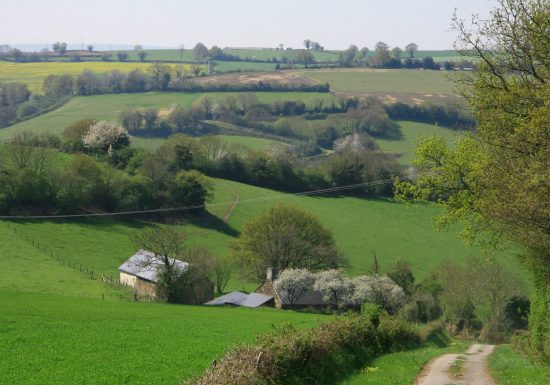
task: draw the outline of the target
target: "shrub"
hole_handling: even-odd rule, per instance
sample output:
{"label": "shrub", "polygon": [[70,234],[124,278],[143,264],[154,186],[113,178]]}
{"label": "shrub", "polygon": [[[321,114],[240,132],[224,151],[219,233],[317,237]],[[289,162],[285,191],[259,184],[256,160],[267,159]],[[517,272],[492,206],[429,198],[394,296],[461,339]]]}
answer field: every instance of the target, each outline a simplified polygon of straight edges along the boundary
{"label": "shrub", "polygon": [[20,107],[19,106],[17,113],[18,118],[23,119],[27,117],[37,113],[40,110],[39,106],[32,102],[28,102],[21,104]]}
{"label": "shrub", "polygon": [[[422,341],[417,329],[403,321],[395,320],[383,315],[369,312],[363,315],[346,315],[329,322],[322,323],[318,327],[305,330],[296,330],[289,326],[262,337],[255,346],[243,346],[231,351],[218,361],[201,377],[191,382],[191,385],[234,385],[332,383],[344,374],[359,367],[378,355],[394,350],[416,346]],[[378,325],[372,321],[379,319]]]}

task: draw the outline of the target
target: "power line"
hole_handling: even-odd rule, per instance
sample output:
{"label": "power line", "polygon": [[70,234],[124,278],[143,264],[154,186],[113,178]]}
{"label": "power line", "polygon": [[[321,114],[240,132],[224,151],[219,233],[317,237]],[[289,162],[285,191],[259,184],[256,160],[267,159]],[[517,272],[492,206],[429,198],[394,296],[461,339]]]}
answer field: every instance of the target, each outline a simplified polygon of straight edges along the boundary
{"label": "power line", "polygon": [[[170,212],[185,211],[209,207],[226,206],[232,205],[234,201],[227,201],[216,203],[177,207],[146,210],[126,211],[120,212],[98,213],[73,214],[61,215],[43,215],[25,216],[21,215],[11,216],[0,216],[0,219],[25,219],[29,220],[34,219],[59,219],[82,218],[103,217],[122,216]],[[387,184],[392,182],[396,179],[401,180],[411,178],[409,177],[397,177],[394,179],[387,179],[348,185],[308,191],[302,192],[276,195],[240,200],[238,204],[246,204],[272,200],[292,198],[293,197],[318,195],[335,192],[344,191],[372,186]]]}

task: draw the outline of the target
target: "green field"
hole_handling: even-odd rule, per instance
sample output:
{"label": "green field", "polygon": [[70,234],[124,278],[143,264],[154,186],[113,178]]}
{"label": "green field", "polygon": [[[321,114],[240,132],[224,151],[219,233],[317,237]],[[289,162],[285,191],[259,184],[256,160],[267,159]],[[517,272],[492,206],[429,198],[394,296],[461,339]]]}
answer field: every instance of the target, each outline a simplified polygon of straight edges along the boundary
{"label": "green field", "polygon": [[[120,112],[132,108],[153,108],[166,109],[175,104],[179,104],[185,107],[191,107],[194,101],[199,98],[202,94],[186,93],[174,93],[151,92],[135,94],[116,94],[75,97],[63,106],[51,112],[6,128],[0,129],[0,141],[5,141],[12,137],[14,133],[28,130],[36,132],[44,132],[59,134],[68,126],[77,120],[86,119],[117,120]],[[279,100],[301,100],[307,103],[320,98],[328,100],[334,100],[332,94],[322,93],[276,92],[255,93],[261,102],[270,103]],[[208,96],[214,100],[219,100],[230,95],[236,96],[238,93],[209,93]]]}
{"label": "green field", "polygon": [[[224,48],[223,52],[230,55],[237,56],[243,59],[271,60],[273,57],[280,61],[283,57],[294,58],[294,50],[256,49],[234,48],[235,49]],[[146,60],[173,61],[194,62],[195,58],[192,49],[185,49],[182,51],[178,49],[144,49],[147,54]],[[333,51],[311,51],[317,61],[336,61],[338,58],[338,53]],[[129,60],[139,61],[139,59],[136,51],[120,51],[129,54]],[[248,62],[234,62],[245,65]],[[113,53],[114,58],[119,50]],[[301,49],[304,47],[295,47]]]}
{"label": "green field", "polygon": [[460,131],[456,131],[445,127],[421,123],[405,121],[399,121],[398,123],[401,129],[402,137],[398,140],[384,139],[380,138],[376,140],[382,150],[396,154],[399,158],[399,162],[404,165],[407,165],[411,163],[414,153],[414,149],[422,137],[437,135],[443,137],[448,144],[453,144],[460,135]]}
{"label": "green field", "polygon": [[282,325],[290,322],[298,328],[315,325],[320,320],[329,318],[324,316],[267,309],[217,308],[182,306],[148,303],[117,302],[98,299],[64,297],[52,295],[22,293],[0,290],[0,323],[1,327],[0,342],[0,379],[1,384],[54,385],[87,384],[91,385],[144,384],[176,385],[199,374],[226,351],[236,344],[253,341],[255,335],[272,330],[273,325]]}
{"label": "green field", "polygon": [[51,62],[29,63],[17,63],[0,61],[0,82],[11,81],[18,81],[28,84],[30,91],[39,92],[44,78],[51,74],[55,75],[64,74],[77,75],[87,69],[97,73],[102,73],[114,70],[119,70],[125,72],[129,72],[135,69],[139,69],[145,71],[150,67],[151,63],[107,62]]}
{"label": "green field", "polygon": [[545,366],[537,364],[528,359],[512,349],[510,345],[501,345],[496,347],[494,352],[489,357],[489,368],[498,385],[548,385],[550,378],[550,366]]}
{"label": "green field", "polygon": [[[418,94],[419,100],[425,95],[439,94],[446,96],[454,94],[452,83],[448,78],[448,74],[443,71],[413,70],[364,69],[326,69],[322,70],[305,70],[300,73],[320,83],[329,83],[333,90],[339,92],[364,93],[392,93],[404,94],[411,93]],[[445,101],[445,97],[440,97],[442,102]]]}

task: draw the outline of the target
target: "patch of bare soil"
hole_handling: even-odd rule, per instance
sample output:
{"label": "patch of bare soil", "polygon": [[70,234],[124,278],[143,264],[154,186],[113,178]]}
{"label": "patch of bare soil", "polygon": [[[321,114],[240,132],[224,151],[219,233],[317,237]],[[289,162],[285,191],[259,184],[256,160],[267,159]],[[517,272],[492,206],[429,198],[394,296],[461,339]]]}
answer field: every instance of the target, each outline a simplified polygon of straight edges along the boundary
{"label": "patch of bare soil", "polygon": [[308,85],[315,84],[311,79],[307,78],[296,72],[282,71],[277,71],[275,72],[254,72],[222,74],[203,77],[193,80],[198,84],[227,84],[231,85],[248,84],[262,82],[272,84],[282,84],[286,85],[293,84],[304,84]]}
{"label": "patch of bare soil", "polygon": [[487,357],[491,354],[494,349],[495,345],[488,345],[474,344],[469,348],[465,354],[446,354],[437,358],[426,365],[416,380],[415,385],[447,385],[451,384],[458,385],[496,385],[488,370],[487,363]]}

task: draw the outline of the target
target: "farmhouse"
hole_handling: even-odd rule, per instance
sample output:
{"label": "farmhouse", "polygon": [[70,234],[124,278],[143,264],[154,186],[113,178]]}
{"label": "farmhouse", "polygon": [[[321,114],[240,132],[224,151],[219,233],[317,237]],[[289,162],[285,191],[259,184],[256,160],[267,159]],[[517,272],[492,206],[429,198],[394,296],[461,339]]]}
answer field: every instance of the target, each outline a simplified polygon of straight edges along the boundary
{"label": "farmhouse", "polygon": [[[133,288],[138,296],[155,299],[157,298],[156,285],[158,281],[158,270],[162,265],[162,261],[158,258],[154,258],[155,255],[149,251],[141,249],[119,267],[120,282]],[[213,285],[207,277],[204,277],[182,286],[180,295],[181,303],[196,304],[200,304],[213,298]],[[186,262],[170,259],[180,271],[186,272],[190,265]]]}
{"label": "farmhouse", "polygon": [[256,290],[256,293],[273,296],[275,307],[284,309],[293,308],[307,309],[308,308],[324,309],[327,307],[327,303],[323,299],[321,293],[316,291],[303,293],[292,305],[290,300],[281,293],[278,293],[273,284],[277,277],[277,273],[275,269],[269,268],[267,270],[266,279],[262,285]]}

